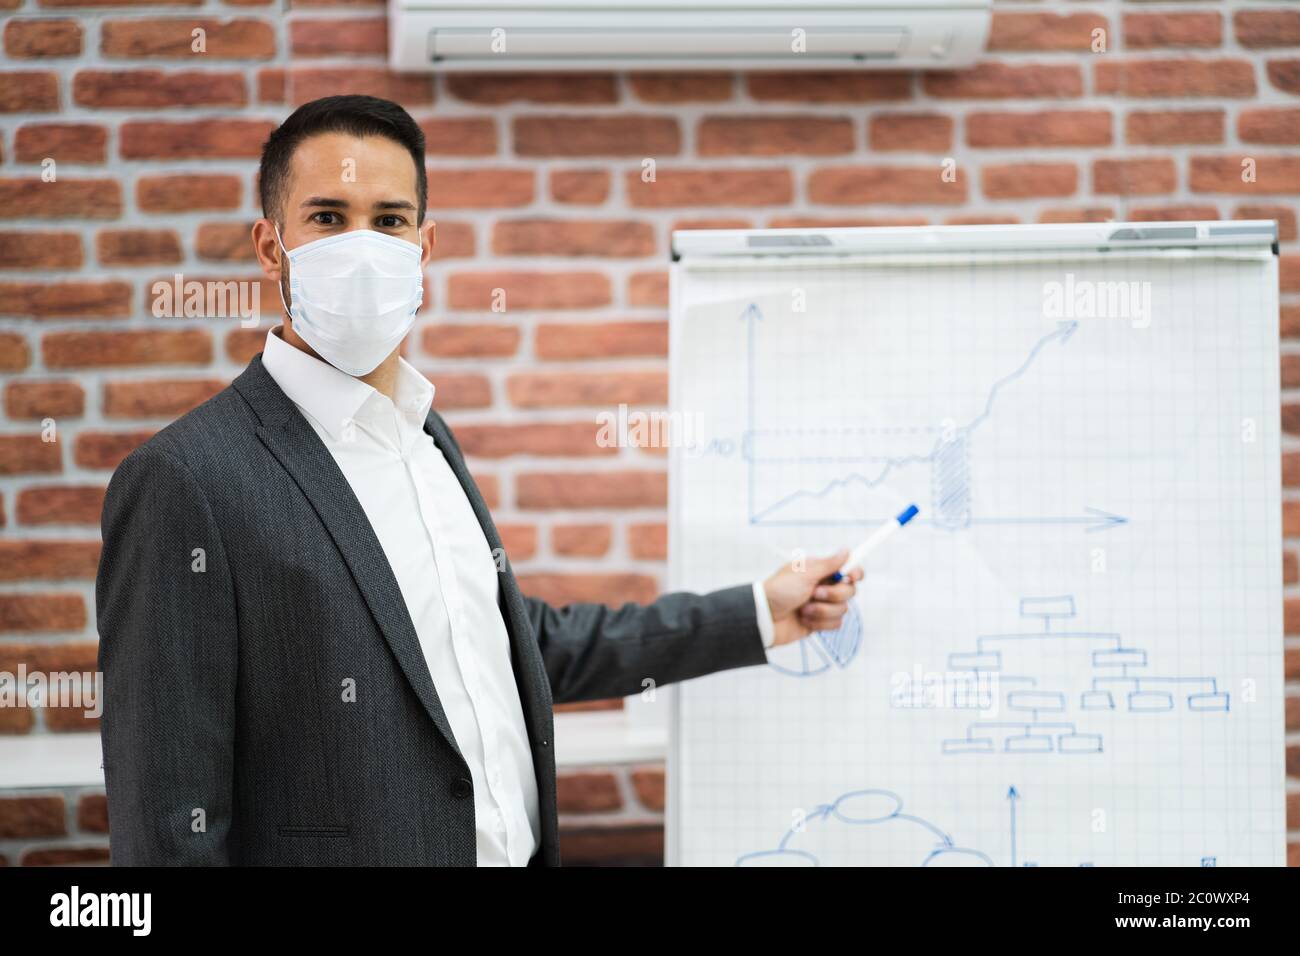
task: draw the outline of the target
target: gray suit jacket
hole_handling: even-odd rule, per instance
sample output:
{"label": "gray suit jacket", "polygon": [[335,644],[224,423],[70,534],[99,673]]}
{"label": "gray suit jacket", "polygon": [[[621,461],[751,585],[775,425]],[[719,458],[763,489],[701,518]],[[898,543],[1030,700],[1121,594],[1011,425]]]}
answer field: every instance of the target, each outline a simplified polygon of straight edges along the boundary
{"label": "gray suit jacket", "polygon": [[[101,725],[112,859],[115,864],[358,864],[473,865],[476,861],[473,789],[391,567],[350,485],[310,425],[262,366],[258,355],[230,387],[164,429],[130,455],[112,477],[103,512],[103,552],[97,580],[99,659],[105,690]],[[552,703],[637,694],[647,677],[660,685],[765,660],[749,584],[701,595],[670,593],[647,605],[572,604],[558,609],[522,595],[507,562],[500,574],[500,609],[507,627],[540,796],[541,844],[533,864],[559,864]],[[438,413],[430,412],[425,426],[459,478],[492,548],[502,545],[454,438]],[[355,701],[345,700],[344,686],[355,686]]]}

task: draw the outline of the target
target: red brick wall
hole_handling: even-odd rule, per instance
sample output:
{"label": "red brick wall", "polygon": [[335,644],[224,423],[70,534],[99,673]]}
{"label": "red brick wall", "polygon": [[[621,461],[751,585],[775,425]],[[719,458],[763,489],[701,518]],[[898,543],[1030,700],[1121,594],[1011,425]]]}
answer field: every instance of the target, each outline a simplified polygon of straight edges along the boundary
{"label": "red brick wall", "polygon": [[[430,201],[441,252],[430,277],[431,307],[408,343],[408,357],[429,375],[494,508],[527,590],[551,599],[648,599],[664,585],[665,456],[654,450],[597,448],[595,413],[625,403],[656,407],[666,402],[666,259],[673,227],[1265,217],[1281,222],[1287,626],[1288,822],[1292,863],[1300,863],[1300,566],[1300,288],[1300,7],[1294,4],[1088,0],[999,3],[987,58],[972,70],[933,73],[466,76],[391,75],[384,67],[384,7],[375,1],[217,0],[0,0],[5,20],[0,88],[0,370],[4,377],[0,454],[0,670],[94,668],[93,584],[101,494],[114,465],[147,435],[226,384],[257,349],[279,303],[274,287],[262,287],[263,325],[246,331],[233,319],[152,319],[149,288],[155,279],[255,277],[247,227],[256,216],[254,161],[265,135],[293,105],[333,92],[368,92],[401,100],[422,123],[429,139]],[[654,860],[661,851],[662,771],[611,767],[572,776],[561,783],[570,859]],[[93,790],[0,792],[0,862],[39,862],[103,853],[103,806]],[[93,731],[77,711],[0,709],[0,735]],[[508,312],[491,312],[492,289],[506,289]],[[206,30],[207,52],[191,52],[194,28]],[[1242,159],[1256,160],[1256,181],[1242,182]],[[56,161],[56,181],[41,181],[44,159]],[[946,158],[956,160],[955,182],[939,176]],[[44,419],[54,420],[56,442],[41,440]],[[655,182],[642,182],[643,161],[655,160]]]}

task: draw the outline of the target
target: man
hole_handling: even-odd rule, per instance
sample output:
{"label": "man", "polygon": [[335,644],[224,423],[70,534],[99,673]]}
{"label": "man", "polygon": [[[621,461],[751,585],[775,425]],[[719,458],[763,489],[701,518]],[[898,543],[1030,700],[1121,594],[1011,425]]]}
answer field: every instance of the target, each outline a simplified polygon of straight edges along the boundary
{"label": "man", "polygon": [[105,502],[97,601],[105,695],[102,731],[112,859],[117,864],[559,864],[552,703],[605,698],[765,660],[765,649],[838,624],[862,572],[836,584],[825,582],[846,554],[784,567],[765,581],[701,595],[670,593],[647,605],[574,604],[557,609],[521,594],[486,506],[444,421],[431,407],[436,389],[399,356],[399,344],[413,323],[434,241],[434,223],[425,224],[424,137],[409,115],[394,103],[344,95],[300,107],[266,142],[259,173],[263,214],[251,235],[265,275],[280,282],[286,317],[233,385],[154,436],[126,459],[114,475]]}

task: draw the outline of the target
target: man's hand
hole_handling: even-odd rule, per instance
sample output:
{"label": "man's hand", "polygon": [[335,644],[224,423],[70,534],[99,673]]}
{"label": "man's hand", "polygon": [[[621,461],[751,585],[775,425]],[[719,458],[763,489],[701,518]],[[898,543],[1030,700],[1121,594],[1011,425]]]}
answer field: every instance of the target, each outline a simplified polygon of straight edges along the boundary
{"label": "man's hand", "polygon": [[798,640],[813,632],[838,628],[855,592],[856,583],[864,577],[862,569],[854,566],[846,578],[836,585],[824,581],[848,560],[850,552],[846,549],[828,557],[803,559],[803,570],[796,570],[793,563],[788,564],[764,581],[763,586],[773,618],[776,647]]}

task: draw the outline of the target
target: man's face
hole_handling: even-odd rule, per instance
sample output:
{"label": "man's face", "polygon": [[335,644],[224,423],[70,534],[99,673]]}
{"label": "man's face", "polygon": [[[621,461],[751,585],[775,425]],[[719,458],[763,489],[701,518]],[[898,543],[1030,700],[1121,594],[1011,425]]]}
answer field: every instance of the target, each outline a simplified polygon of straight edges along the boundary
{"label": "man's face", "polygon": [[[279,232],[286,249],[352,230],[369,229],[422,245],[422,265],[428,265],[434,241],[434,223],[419,226],[416,175],[413,159],[404,147],[389,138],[375,136],[360,138],[339,132],[312,136],[298,146],[291,161]],[[279,280],[287,301],[289,294],[287,282],[288,262],[279,249],[271,220],[262,219],[255,225],[253,235],[256,251],[266,277]]]}

